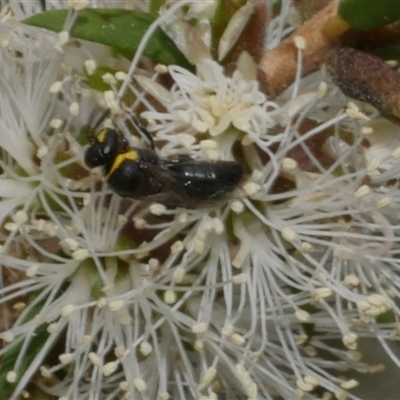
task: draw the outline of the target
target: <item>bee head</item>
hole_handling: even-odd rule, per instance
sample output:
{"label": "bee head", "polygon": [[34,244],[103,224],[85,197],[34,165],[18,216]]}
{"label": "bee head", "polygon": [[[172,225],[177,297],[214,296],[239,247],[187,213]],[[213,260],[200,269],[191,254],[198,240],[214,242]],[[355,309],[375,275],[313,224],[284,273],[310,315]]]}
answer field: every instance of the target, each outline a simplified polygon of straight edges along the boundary
{"label": "bee head", "polygon": [[86,150],[84,157],[84,161],[86,165],[90,168],[94,168],[98,166],[105,166],[113,162],[116,156],[121,150],[121,143],[120,134],[116,130],[109,128],[105,128],[98,133],[97,136],[93,137],[89,146]]}

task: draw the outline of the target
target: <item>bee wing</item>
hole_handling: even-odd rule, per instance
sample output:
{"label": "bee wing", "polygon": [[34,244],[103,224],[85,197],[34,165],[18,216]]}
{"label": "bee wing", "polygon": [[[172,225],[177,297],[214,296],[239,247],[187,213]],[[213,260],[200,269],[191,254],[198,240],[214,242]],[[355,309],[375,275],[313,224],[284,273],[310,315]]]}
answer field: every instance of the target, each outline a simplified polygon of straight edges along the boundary
{"label": "bee wing", "polygon": [[182,178],[181,174],[175,172],[169,169],[166,163],[155,164],[145,162],[140,164],[140,168],[141,170],[149,181],[152,187],[160,187],[159,193],[147,196],[143,199],[147,202],[158,202],[170,206],[175,207],[196,208],[198,202],[197,202],[186,194],[181,182],[178,181]]}
{"label": "bee wing", "polygon": [[244,171],[242,166],[236,162],[222,161],[218,162],[202,161],[197,161],[190,159],[180,160],[162,161],[158,164],[146,163],[141,163],[141,170],[149,181],[151,187],[159,187],[158,193],[150,196],[146,196],[146,201],[159,202],[169,206],[190,208],[205,207],[214,204],[230,195],[236,189],[238,184],[243,177]]}
{"label": "bee wing", "polygon": [[174,184],[175,179],[174,174],[170,174],[172,172],[161,163],[157,163],[157,164],[149,162],[145,162],[139,161],[139,169],[154,186],[160,187],[162,191],[169,186]]}
{"label": "bee wing", "polygon": [[220,161],[216,162],[189,160],[190,161],[169,162],[167,167],[171,175],[175,178],[172,183],[172,190],[184,191],[189,198],[195,198],[200,201],[211,201],[220,199],[233,192],[243,177],[244,171],[241,164],[232,161]]}

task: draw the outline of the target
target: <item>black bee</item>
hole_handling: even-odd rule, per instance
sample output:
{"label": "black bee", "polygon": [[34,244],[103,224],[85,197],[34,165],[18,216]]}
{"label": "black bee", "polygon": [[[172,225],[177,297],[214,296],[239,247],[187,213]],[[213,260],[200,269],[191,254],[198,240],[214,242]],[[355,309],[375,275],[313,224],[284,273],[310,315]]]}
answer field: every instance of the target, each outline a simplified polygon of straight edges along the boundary
{"label": "black bee", "polygon": [[102,165],[104,177],[111,189],[121,196],[151,202],[157,202],[172,207],[197,208],[210,206],[228,197],[237,187],[244,175],[244,170],[241,164],[233,161],[197,161],[188,157],[169,160],[160,159],[155,151],[153,140],[147,130],[139,124],[135,117],[131,116],[134,125],[149,141],[152,149],[143,149],[131,147],[121,131],[116,129],[104,128],[95,135],[92,129],[89,133],[90,144],[84,155],[84,162],[91,169]]}

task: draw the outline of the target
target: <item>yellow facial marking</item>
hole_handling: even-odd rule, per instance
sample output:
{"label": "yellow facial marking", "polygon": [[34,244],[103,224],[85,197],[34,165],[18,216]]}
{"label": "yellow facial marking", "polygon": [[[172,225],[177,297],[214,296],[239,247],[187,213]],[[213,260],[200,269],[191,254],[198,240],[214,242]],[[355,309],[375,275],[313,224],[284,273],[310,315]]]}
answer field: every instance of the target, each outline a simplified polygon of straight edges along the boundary
{"label": "yellow facial marking", "polygon": [[108,129],[102,129],[98,134],[96,137],[96,139],[99,143],[103,143],[105,141],[107,132],[108,132]]}
{"label": "yellow facial marking", "polygon": [[133,150],[126,151],[128,152],[118,154],[115,158],[109,173],[106,175],[104,179],[107,180],[121,165],[125,160],[137,161],[139,159],[139,155],[137,151]]}

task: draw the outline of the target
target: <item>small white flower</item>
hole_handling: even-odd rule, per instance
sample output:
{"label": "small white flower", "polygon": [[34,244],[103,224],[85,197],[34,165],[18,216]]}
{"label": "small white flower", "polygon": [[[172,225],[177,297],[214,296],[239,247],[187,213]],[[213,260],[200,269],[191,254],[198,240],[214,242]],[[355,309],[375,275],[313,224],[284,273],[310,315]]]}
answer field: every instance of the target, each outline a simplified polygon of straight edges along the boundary
{"label": "small white flower", "polygon": [[[167,100],[163,94],[163,88],[157,89],[158,84],[150,82],[139,76],[136,77],[138,83],[148,90],[152,87],[151,92],[167,109],[167,113],[147,111],[141,115],[150,120],[159,121],[155,127],[149,127],[150,131],[155,132],[156,140],[166,140],[167,144],[162,149],[166,156],[177,152],[181,144],[175,140],[176,132],[182,131],[194,136],[198,133],[207,132],[213,137],[217,144],[222,157],[227,157],[232,142],[216,138],[220,135],[235,128],[249,136],[259,138],[265,135],[272,123],[272,115],[267,113],[265,108],[269,107],[264,94],[258,89],[258,83],[254,80],[249,81],[243,78],[240,71],[235,71],[231,77],[226,77],[222,67],[217,63],[208,59],[203,59],[197,66],[197,74],[195,75],[180,67],[174,66],[169,67],[169,71],[175,83]],[[193,152],[196,150],[196,146],[192,146]],[[146,81],[147,86],[143,86]]]}

